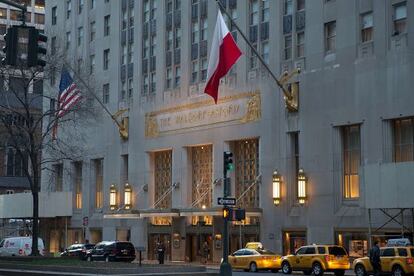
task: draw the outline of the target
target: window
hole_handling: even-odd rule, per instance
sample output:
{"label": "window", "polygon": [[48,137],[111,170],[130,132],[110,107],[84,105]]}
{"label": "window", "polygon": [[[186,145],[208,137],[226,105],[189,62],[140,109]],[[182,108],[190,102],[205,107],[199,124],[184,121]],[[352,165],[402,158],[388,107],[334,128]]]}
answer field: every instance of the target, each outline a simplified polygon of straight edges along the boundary
{"label": "window", "polygon": [[325,251],[325,247],[321,246],[316,248],[318,248],[318,253],[321,254],[325,254],[326,250]]}
{"label": "window", "polygon": [[92,21],[90,24],[90,41],[94,41],[95,39],[96,30],[96,26],[95,21]]}
{"label": "window", "polygon": [[299,58],[304,56],[304,49],[305,37],[305,33],[303,32],[299,32],[297,33],[296,46],[296,57]]}
{"label": "window", "polygon": [[397,249],[398,251],[398,255],[401,256],[408,256],[408,254],[407,249],[403,248],[399,248]]}
{"label": "window", "polygon": [[394,16],[393,14],[394,21],[394,35],[398,35],[401,34],[406,33],[407,29],[407,22],[406,24],[407,18],[407,10],[406,1],[402,3],[397,5],[394,5]]}
{"label": "window", "polygon": [[292,0],[284,0],[284,15],[291,15],[293,12],[293,5]]}
{"label": "window", "polygon": [[104,70],[108,70],[109,66],[109,55],[110,51],[111,50],[108,49],[104,50],[103,55],[103,68]]}
{"label": "window", "polygon": [[176,66],[175,69],[175,79],[174,86],[176,87],[180,86],[181,78],[181,68],[180,66]]}
{"label": "window", "polygon": [[297,0],[297,11],[300,11],[305,9],[305,0]]}
{"label": "window", "polygon": [[261,17],[261,22],[268,22],[270,18],[270,0],[262,0],[262,4]]}
{"label": "window", "polygon": [[0,8],[0,19],[7,19],[7,9],[3,8]]}
{"label": "window", "polygon": [[82,11],[84,6],[84,0],[78,0],[78,12],[79,14],[83,12]]}
{"label": "window", "polygon": [[90,9],[94,9],[96,5],[96,0],[90,0]]}
{"label": "window", "polygon": [[79,27],[78,30],[78,40],[77,42],[79,47],[82,43],[83,41],[84,32],[83,31],[83,27]]}
{"label": "window", "polygon": [[[35,0],[35,8],[40,9],[44,9],[45,5],[45,0]],[[29,2],[27,6],[30,6],[30,2],[32,1],[28,0],[25,0],[28,2]]]}
{"label": "window", "polygon": [[75,205],[76,209],[82,209],[82,162],[75,162],[74,165],[74,181],[75,201]]}
{"label": "window", "polygon": [[270,49],[269,42],[267,41],[262,43],[262,54],[261,52],[262,57],[266,64],[269,64],[269,53]]}
{"label": "window", "polygon": [[27,155],[22,156],[16,151],[12,148],[8,148],[7,153],[7,161],[6,159],[7,164],[7,168],[6,175],[9,176],[25,176],[25,172],[28,168],[28,159]]}
{"label": "window", "polygon": [[130,100],[133,96],[133,80],[134,79],[130,78],[128,80],[128,98],[130,98]]}
{"label": "window", "polygon": [[307,248],[308,247],[302,247],[301,249],[300,247],[296,253],[297,255],[301,255],[306,254]]}
{"label": "window", "polygon": [[35,16],[35,23],[38,24],[44,24],[45,22],[45,16],[44,14],[40,14],[36,13]]}
{"label": "window", "polygon": [[54,181],[54,191],[59,192],[61,192],[63,188],[63,164],[56,164],[58,165],[53,165]]}
{"label": "window", "polygon": [[328,251],[329,251],[329,255],[340,256],[346,256],[347,254],[345,250],[341,247],[337,246],[329,246]]}
{"label": "window", "polygon": [[167,68],[166,71],[166,89],[170,89],[172,86],[172,70],[171,68]]}
{"label": "window", "polygon": [[70,18],[72,5],[71,0],[67,0],[66,3],[66,18],[68,19]]}
{"label": "window", "polygon": [[103,206],[103,159],[96,159],[98,160],[94,160],[95,176],[95,208],[100,210]]}
{"label": "window", "polygon": [[372,12],[370,12],[362,15],[361,16],[361,42],[368,42],[373,40],[373,16]]}
{"label": "window", "polygon": [[108,104],[109,103],[110,95],[109,83],[103,85],[103,92],[102,101],[104,104]]}
{"label": "window", "polygon": [[360,125],[353,125],[351,126],[345,126],[342,128],[343,146],[343,181],[344,185],[343,194],[344,198],[349,199],[354,199],[359,198],[359,169],[361,157],[360,136]]}
{"label": "window", "polygon": [[56,7],[52,7],[52,16],[51,14],[52,20],[52,25],[56,25],[57,19],[57,7],[55,6]]}
{"label": "window", "polygon": [[398,119],[394,121],[394,162],[401,162],[414,161],[414,118],[407,118],[403,119]]}
{"label": "window", "polygon": [[391,257],[395,256],[395,252],[394,248],[386,248],[382,250],[381,251],[381,257]]}
{"label": "window", "polygon": [[53,36],[51,39],[51,53],[53,56],[56,52],[56,50],[57,44],[56,46],[57,41],[56,36]]}
{"label": "window", "polygon": [[335,51],[335,47],[336,47],[335,43],[336,37],[336,21],[330,21],[332,22],[325,23],[325,51],[327,52],[331,52]]}
{"label": "window", "polygon": [[305,253],[303,253],[308,255],[311,254],[315,254],[316,252],[315,247],[307,247]]}
{"label": "window", "polygon": [[108,36],[110,33],[110,15],[106,15],[104,18],[104,36]]}
{"label": "window", "polygon": [[67,32],[66,35],[66,49],[68,50],[70,48],[71,38],[71,32]]}
{"label": "window", "polygon": [[284,59],[287,60],[291,59],[292,57],[292,36],[290,35],[286,35],[284,39]]}
{"label": "window", "polygon": [[90,74],[93,74],[95,71],[95,55],[90,55]]}

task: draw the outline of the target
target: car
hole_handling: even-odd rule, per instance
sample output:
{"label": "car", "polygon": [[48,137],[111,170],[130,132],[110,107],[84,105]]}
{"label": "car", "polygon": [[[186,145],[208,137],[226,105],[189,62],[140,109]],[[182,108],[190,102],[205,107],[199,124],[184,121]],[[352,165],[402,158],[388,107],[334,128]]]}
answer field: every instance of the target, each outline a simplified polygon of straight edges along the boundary
{"label": "car", "polygon": [[246,271],[256,272],[260,270],[270,270],[276,273],[281,267],[281,255],[278,255],[268,250],[260,249],[254,249],[244,248],[236,251],[228,257],[229,264],[234,268],[239,269],[243,269]]}
{"label": "car", "polygon": [[346,251],[342,246],[334,245],[310,245],[306,246],[302,246],[293,254],[282,257],[281,264],[281,269],[284,274],[290,274],[294,271],[302,271],[306,275],[314,274],[316,276],[322,276],[326,272],[334,272],[336,276],[343,276],[346,270],[350,268],[349,257]]}
{"label": "car", "polygon": [[87,251],[86,256],[86,261],[102,260],[106,262],[115,261],[120,261],[131,262],[136,258],[134,245],[130,242],[110,241],[104,241],[97,244],[91,249]]}
{"label": "car", "polygon": [[[414,247],[410,246],[398,246],[392,247],[389,246],[380,248],[381,273],[391,274],[395,276],[401,276],[406,274],[410,274],[414,273]],[[359,276],[365,276],[373,273],[373,269],[370,262],[369,257],[364,257],[355,259],[352,266],[356,275]]]}
{"label": "car", "polygon": [[[28,236],[24,237],[10,237],[3,239],[0,243],[0,256],[26,256],[31,254],[32,248],[32,238],[31,236]],[[43,255],[45,254],[45,250],[43,240],[40,238],[38,238],[38,249],[40,254]]]}
{"label": "car", "polygon": [[92,244],[74,244],[70,246],[65,250],[65,251],[61,253],[61,257],[78,257],[83,260],[86,259],[86,252],[90,249],[91,249],[96,245]]}

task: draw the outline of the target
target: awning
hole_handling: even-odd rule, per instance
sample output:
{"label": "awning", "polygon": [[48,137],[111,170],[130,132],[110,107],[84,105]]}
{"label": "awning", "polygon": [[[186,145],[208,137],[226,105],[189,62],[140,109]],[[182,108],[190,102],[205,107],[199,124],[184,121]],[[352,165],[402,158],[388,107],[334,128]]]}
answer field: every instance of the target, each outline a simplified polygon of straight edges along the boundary
{"label": "awning", "polygon": [[139,214],[140,218],[160,217],[179,217],[180,215],[179,210],[177,209],[142,209],[137,211]]}
{"label": "awning", "polygon": [[139,214],[131,213],[121,213],[117,214],[113,213],[114,214],[105,214],[103,215],[104,219],[136,219],[140,218]]}

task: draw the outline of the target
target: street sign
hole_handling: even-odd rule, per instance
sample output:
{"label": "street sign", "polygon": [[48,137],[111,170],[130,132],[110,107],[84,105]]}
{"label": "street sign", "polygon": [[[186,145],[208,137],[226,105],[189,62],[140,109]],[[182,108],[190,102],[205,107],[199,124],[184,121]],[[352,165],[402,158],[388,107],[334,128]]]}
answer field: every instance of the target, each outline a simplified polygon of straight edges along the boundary
{"label": "street sign", "polygon": [[236,205],[236,198],[227,198],[219,197],[218,200],[218,205],[229,205],[231,206]]}

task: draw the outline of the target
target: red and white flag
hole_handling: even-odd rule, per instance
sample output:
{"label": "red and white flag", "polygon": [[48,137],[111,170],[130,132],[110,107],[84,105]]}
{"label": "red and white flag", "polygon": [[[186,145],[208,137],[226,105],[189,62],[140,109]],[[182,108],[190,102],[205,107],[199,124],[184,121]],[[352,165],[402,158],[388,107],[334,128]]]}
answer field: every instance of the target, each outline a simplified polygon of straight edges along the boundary
{"label": "red and white flag", "polygon": [[219,82],[222,77],[226,75],[231,68],[242,54],[228,29],[219,9],[212,43],[207,73],[207,84],[205,88],[204,93],[210,95],[214,100],[217,105],[218,93]]}

